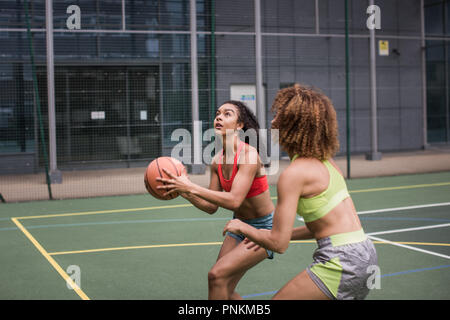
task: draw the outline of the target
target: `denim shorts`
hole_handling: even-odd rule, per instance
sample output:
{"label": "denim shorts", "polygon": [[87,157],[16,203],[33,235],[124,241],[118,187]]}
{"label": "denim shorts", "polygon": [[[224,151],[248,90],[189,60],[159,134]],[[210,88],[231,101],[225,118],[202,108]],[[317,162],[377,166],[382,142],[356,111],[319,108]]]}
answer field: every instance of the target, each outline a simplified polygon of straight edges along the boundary
{"label": "denim shorts", "polygon": [[[242,221],[256,228],[257,229],[267,229],[271,230],[272,229],[272,225],[273,217],[274,212],[271,213],[265,216],[253,219],[245,220],[239,219]],[[246,237],[242,235],[229,232],[225,232],[227,233],[225,234],[235,239],[239,242],[243,241]],[[267,254],[269,259],[273,259],[274,255],[273,251],[272,251],[266,249]]]}

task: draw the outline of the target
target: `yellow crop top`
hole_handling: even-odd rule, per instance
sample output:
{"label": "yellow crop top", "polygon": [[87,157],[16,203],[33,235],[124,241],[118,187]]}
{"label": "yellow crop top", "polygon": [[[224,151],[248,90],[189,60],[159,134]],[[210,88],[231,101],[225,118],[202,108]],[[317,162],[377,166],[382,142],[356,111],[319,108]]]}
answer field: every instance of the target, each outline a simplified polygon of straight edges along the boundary
{"label": "yellow crop top", "polygon": [[[305,222],[311,222],[323,217],[327,214],[342,201],[348,197],[349,195],[344,178],[334,166],[327,160],[322,162],[328,170],[330,177],[329,184],[326,190],[319,194],[311,198],[304,198],[300,197],[298,202],[297,213],[303,217]],[[295,155],[291,161],[292,163],[299,155]]]}

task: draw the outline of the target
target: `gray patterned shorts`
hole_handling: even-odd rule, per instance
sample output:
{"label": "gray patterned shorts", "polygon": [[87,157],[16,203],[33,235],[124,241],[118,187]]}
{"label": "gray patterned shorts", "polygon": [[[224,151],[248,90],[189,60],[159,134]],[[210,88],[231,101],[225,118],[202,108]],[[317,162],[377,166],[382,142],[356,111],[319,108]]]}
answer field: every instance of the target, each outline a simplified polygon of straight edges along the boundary
{"label": "gray patterned shorts", "polygon": [[331,299],[364,299],[369,292],[368,279],[372,274],[369,270],[371,266],[377,266],[378,263],[376,250],[371,240],[369,240],[362,229],[358,231],[333,235],[328,237],[317,240],[318,246],[313,255],[313,263],[307,268],[307,272],[315,284]]}

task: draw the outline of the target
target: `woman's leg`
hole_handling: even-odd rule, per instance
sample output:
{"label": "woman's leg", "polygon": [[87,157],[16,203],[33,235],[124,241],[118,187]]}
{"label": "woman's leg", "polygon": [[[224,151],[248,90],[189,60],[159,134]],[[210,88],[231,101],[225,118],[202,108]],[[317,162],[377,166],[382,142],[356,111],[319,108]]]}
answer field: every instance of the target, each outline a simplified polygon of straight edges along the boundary
{"label": "woman's leg", "polygon": [[312,280],[308,274],[306,269],[292,279],[277,292],[272,299],[285,300],[329,300],[329,297],[322,292],[319,288]]}
{"label": "woman's leg", "polygon": [[256,251],[247,249],[245,244],[242,242],[238,243],[234,238],[227,236],[224,241],[217,262],[211,269],[208,274],[209,299],[239,299],[240,297],[234,290],[238,282],[245,273],[249,269],[267,257],[267,252],[263,249],[258,250]]}

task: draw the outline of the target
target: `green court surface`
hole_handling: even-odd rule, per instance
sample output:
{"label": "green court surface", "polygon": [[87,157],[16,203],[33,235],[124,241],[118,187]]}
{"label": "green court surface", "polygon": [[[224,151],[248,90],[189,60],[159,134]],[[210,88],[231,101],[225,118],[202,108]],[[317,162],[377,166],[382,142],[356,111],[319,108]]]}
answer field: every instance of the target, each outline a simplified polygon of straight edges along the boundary
{"label": "green court surface", "polygon": [[[0,204],[0,254],[2,265],[0,276],[0,299],[171,299],[207,299],[207,273],[215,261],[223,240],[222,231],[226,222],[232,215],[230,211],[222,209],[212,216],[197,209],[180,197],[170,201],[159,201],[148,195],[137,195],[83,199]],[[373,240],[377,249],[380,272],[379,287],[371,290],[367,299],[450,299],[450,172],[441,173],[352,180],[347,182],[365,231]],[[268,299],[289,280],[310,264],[317,243],[311,240],[292,243],[286,253],[276,255],[274,260],[265,260],[249,271],[238,284],[237,291],[246,299]],[[79,274],[72,270],[79,270],[80,288],[68,288],[66,280]],[[271,193],[276,203],[276,188],[272,185]],[[303,221],[297,220],[296,226],[302,225]]]}

